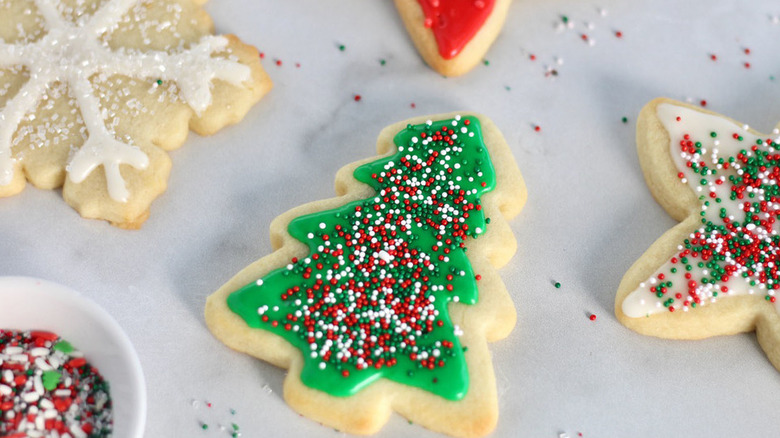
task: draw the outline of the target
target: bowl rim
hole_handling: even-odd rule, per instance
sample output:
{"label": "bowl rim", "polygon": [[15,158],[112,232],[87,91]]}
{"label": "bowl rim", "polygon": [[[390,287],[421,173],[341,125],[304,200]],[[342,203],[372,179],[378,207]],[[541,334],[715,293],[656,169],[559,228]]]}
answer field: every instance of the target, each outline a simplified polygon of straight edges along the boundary
{"label": "bowl rim", "polygon": [[[147,389],[140,361],[130,339],[113,317],[102,307],[90,298],[67,286],[51,281],[38,278],[22,276],[0,276],[0,295],[17,293],[18,290],[23,290],[25,294],[37,294],[40,298],[53,297],[60,300],[65,300],[89,314],[97,324],[99,329],[104,330],[117,346],[122,362],[127,362],[129,375],[123,375],[123,379],[127,379],[131,387],[135,388],[137,395],[134,400],[130,400],[129,412],[131,412],[129,424],[123,426],[123,431],[114,431],[111,435],[121,437],[142,437],[144,432],[147,410]],[[37,328],[32,326],[22,327],[4,327],[0,323],[0,329],[7,329],[28,330]],[[90,346],[80,346],[76,340],[73,344],[81,351],[86,352],[90,351]],[[41,330],[52,330],[46,327],[36,327]],[[63,335],[63,339],[70,340]]]}

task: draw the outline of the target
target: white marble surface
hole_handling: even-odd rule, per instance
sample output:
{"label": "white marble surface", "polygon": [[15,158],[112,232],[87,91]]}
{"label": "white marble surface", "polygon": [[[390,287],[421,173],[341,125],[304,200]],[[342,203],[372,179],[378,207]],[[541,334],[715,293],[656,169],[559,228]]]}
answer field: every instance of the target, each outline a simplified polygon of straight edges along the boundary
{"label": "white marble surface", "polygon": [[[0,275],[32,275],[71,286],[94,299],[117,319],[137,349],[149,387],[147,437],[228,437],[219,425],[237,424],[244,437],[338,436],[342,434],[298,416],[281,400],[281,370],[227,349],[207,332],[202,315],[205,297],[247,264],[269,253],[268,225],[275,216],[299,204],[332,196],[333,175],[344,164],[373,155],[376,136],[383,126],[413,116],[465,109],[487,113],[504,132],[529,186],[529,203],[521,215],[511,223],[520,245],[516,257],[501,273],[518,307],[518,326],[509,338],[492,346],[499,385],[501,417],[495,436],[558,437],[560,433],[590,437],[690,437],[777,436],[780,407],[780,373],[771,366],[752,334],[690,342],[669,341],[640,336],[619,325],[612,313],[615,290],[627,267],[674,222],[653,200],[642,178],[635,151],[634,122],[642,105],[656,96],[707,101],[707,107],[769,132],[780,117],[780,26],[771,19],[780,12],[777,1],[695,0],[514,1],[503,32],[486,57],[491,62],[458,79],[444,79],[426,67],[415,52],[390,1],[366,0],[215,0],[207,6],[219,32],[236,33],[265,53],[264,64],[275,82],[275,89],[237,125],[206,139],[193,134],[183,148],[172,153],[174,165],[168,191],[153,204],[151,217],[140,231],[125,231],[81,218],[62,201],[60,192],[28,188],[19,196],[0,200]],[[378,436],[436,436],[395,416]],[[556,31],[562,15],[568,16],[575,28]],[[546,66],[554,67],[559,75],[545,77]],[[583,33],[596,41],[592,47],[581,39]]]}

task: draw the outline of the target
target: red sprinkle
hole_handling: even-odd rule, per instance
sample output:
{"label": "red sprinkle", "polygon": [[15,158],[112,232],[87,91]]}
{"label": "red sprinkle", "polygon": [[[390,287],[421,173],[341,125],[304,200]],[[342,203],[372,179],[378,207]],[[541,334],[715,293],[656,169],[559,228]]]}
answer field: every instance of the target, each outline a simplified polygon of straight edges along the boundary
{"label": "red sprinkle", "polygon": [[594,314],[590,314],[589,318],[591,321],[595,321],[597,318],[598,317]]}
{"label": "red sprinkle", "polygon": [[355,94],[353,98],[355,102],[357,102],[361,101],[362,97],[360,94]]}

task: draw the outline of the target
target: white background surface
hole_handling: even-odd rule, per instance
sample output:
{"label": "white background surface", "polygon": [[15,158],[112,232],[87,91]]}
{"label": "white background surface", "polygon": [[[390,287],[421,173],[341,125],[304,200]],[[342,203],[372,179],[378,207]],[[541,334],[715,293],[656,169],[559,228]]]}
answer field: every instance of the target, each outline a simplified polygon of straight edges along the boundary
{"label": "white background surface", "polygon": [[[225,348],[206,329],[202,315],[205,297],[245,266],[271,251],[267,229],[273,217],[299,204],[333,196],[332,181],[340,166],[373,155],[376,136],[384,126],[409,117],[464,109],[490,115],[506,136],[529,188],[529,201],[523,213],[511,223],[519,243],[518,255],[501,272],[518,308],[518,326],[509,338],[492,346],[499,387],[501,416],[494,436],[557,437],[560,432],[587,437],[690,437],[777,436],[780,407],[780,373],[771,366],[752,334],[692,342],[669,341],[640,336],[622,327],[613,316],[614,293],[626,269],[674,222],[653,200],[642,179],[635,150],[634,123],[641,106],[656,96],[707,101],[707,107],[769,132],[780,117],[780,25],[772,23],[780,8],[777,1],[695,0],[514,1],[502,33],[488,54],[489,66],[481,65],[462,78],[445,79],[426,67],[416,53],[390,1],[366,0],[215,0],[207,6],[219,32],[237,34],[265,54],[264,64],[276,88],[238,124],[206,139],[192,135],[183,148],[172,153],[174,165],[168,191],[152,205],[151,217],[140,231],[127,231],[81,218],[62,201],[60,192],[28,188],[20,195],[0,201],[0,275],[32,275],[71,286],[95,300],[117,319],[137,349],[149,387],[147,437],[228,437],[219,425],[237,424],[244,437],[338,436],[342,434],[298,416],[281,399],[283,371]],[[379,436],[436,436],[395,416]],[[562,14],[568,16],[575,28],[556,30]],[[558,70],[557,77],[545,77],[546,65]],[[597,42],[591,47],[580,38],[583,32]]]}

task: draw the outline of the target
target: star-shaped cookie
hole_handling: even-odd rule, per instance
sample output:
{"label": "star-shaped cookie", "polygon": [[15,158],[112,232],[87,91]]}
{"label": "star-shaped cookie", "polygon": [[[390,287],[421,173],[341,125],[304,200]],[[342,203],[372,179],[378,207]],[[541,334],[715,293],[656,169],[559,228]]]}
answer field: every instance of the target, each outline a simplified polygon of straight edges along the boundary
{"label": "star-shaped cookie", "polygon": [[780,369],[780,263],[780,185],[780,134],[763,135],[732,119],[686,104],[668,99],[655,99],[642,110],[637,124],[637,144],[640,161],[647,183],[656,199],[670,215],[681,222],[658,239],[625,274],[617,294],[615,311],[619,320],[628,327],[643,334],[675,339],[696,339],[755,330],[760,344],[776,368]]}

